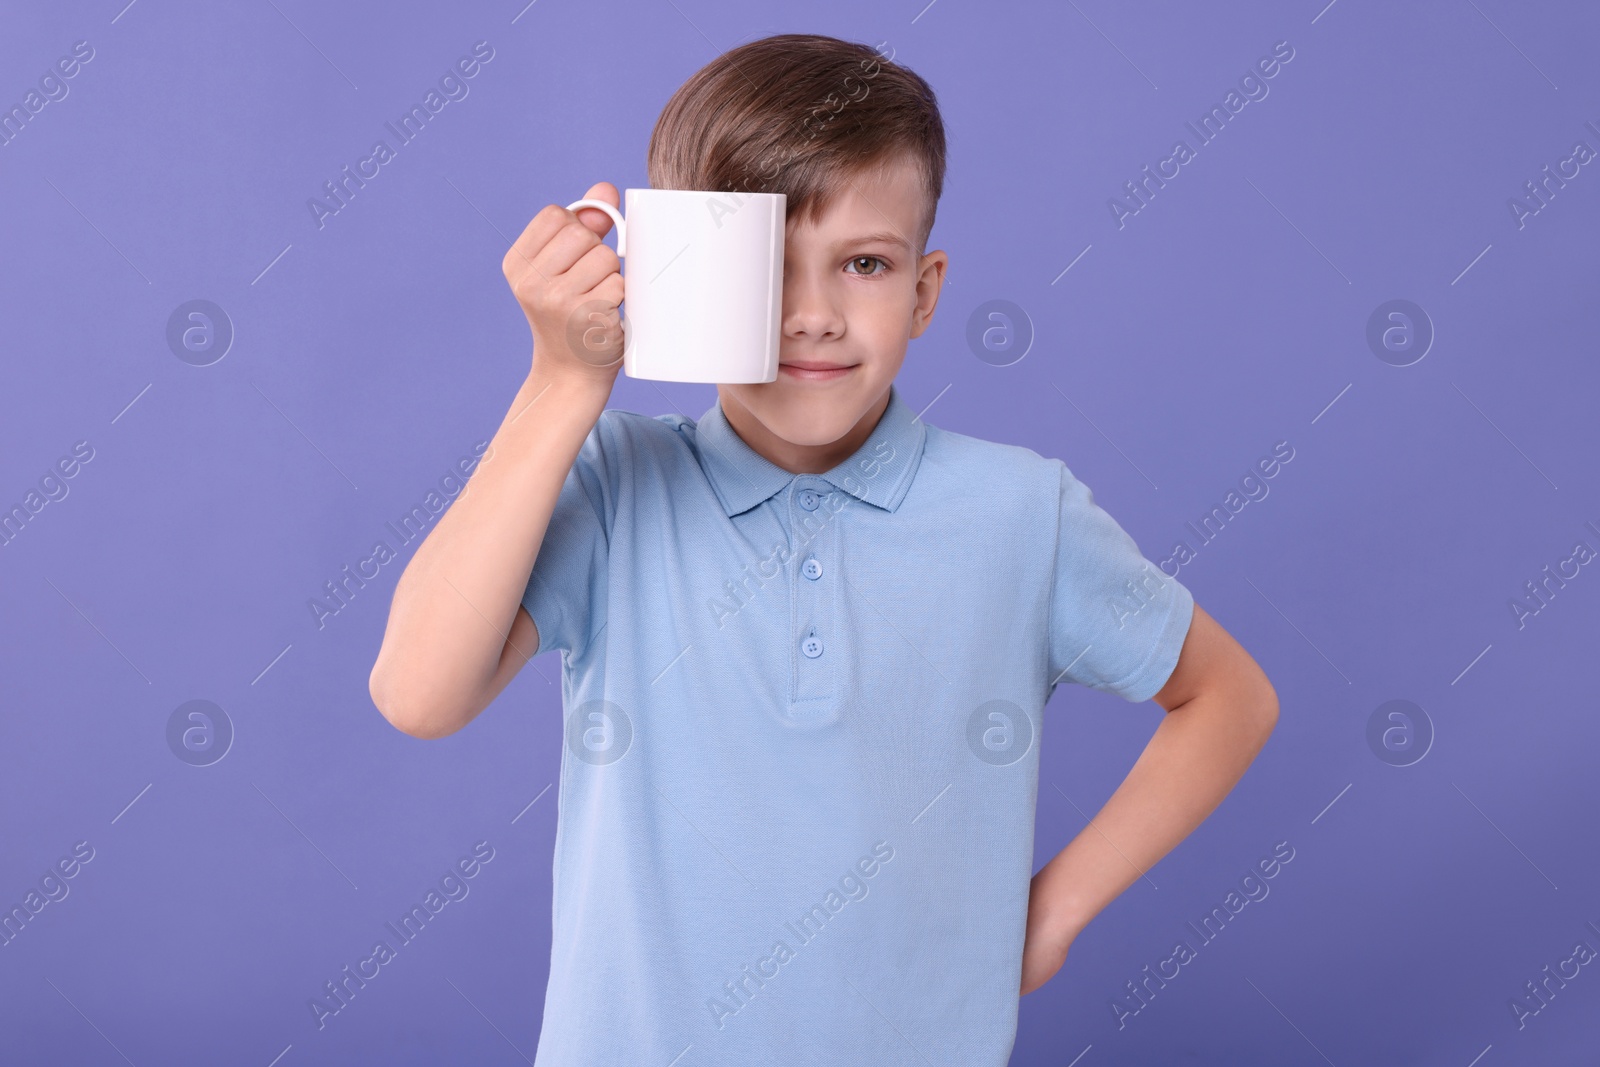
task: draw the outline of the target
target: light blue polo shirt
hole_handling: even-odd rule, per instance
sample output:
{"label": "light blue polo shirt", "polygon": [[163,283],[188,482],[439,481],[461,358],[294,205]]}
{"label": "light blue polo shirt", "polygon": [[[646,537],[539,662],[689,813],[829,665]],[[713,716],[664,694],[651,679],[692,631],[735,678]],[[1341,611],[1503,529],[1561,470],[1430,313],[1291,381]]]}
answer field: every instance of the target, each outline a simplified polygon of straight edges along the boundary
{"label": "light blue polo shirt", "polygon": [[1192,618],[1192,594],[1153,564],[1059,459],[927,426],[893,389],[884,415],[858,453],[824,475],[791,475],[749,449],[715,405],[698,420],[606,409],[587,438],[564,485],[522,601],[538,627],[541,651],[561,649],[565,724],[555,849],[552,956],[536,1067],[870,1064],[886,1067],[1001,1067],[1014,1044],[1030,876],[1042,711],[1056,684],[1069,681],[1144,702],[1170,677]]}

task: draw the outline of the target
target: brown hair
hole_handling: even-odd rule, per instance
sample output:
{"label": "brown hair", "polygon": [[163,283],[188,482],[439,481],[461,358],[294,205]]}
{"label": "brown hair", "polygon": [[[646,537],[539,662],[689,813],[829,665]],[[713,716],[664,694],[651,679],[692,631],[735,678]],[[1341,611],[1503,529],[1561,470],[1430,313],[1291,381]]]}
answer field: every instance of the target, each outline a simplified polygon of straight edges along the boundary
{"label": "brown hair", "polygon": [[919,170],[927,203],[918,235],[906,235],[924,252],[943,184],[946,153],[945,134],[935,95],[925,79],[866,45],[814,34],[784,34],[758,39],[725,52],[692,75],[665,104],[652,133],[647,154],[648,178],[655,189],[785,193],[789,219],[815,222],[850,181],[907,158]]}

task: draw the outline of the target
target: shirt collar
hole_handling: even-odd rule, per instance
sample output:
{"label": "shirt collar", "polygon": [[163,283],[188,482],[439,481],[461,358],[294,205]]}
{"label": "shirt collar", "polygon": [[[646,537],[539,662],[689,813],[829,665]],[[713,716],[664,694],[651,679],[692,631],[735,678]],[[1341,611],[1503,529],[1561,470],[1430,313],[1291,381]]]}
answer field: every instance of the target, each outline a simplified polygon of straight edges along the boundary
{"label": "shirt collar", "polygon": [[701,444],[700,462],[729,517],[742,513],[773,496],[797,477],[818,477],[856,498],[893,513],[907,492],[925,448],[926,426],[902,399],[892,384],[886,409],[866,441],[853,455],[826,473],[814,475],[794,475],[759,455],[734,431],[723,413],[719,399],[697,422],[696,440]]}

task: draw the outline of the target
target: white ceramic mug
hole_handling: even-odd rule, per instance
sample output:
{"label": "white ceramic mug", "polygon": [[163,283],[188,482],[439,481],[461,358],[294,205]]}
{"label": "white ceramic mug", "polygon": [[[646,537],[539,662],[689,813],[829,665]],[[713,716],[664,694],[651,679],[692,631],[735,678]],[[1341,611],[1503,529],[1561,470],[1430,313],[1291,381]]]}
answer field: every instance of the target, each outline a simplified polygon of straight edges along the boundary
{"label": "white ceramic mug", "polygon": [[616,253],[625,260],[623,315],[625,373],[632,378],[695,383],[759,383],[777,380],[786,208],[786,194],[629,189],[623,195],[626,217],[604,201],[584,198],[567,206],[571,210],[587,207],[604,210],[616,224]]}

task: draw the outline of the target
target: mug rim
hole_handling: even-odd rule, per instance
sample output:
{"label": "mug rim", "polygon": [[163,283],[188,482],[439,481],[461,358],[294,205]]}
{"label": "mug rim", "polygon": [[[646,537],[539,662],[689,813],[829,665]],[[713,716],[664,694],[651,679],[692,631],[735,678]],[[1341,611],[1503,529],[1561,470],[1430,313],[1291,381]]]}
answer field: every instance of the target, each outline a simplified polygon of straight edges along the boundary
{"label": "mug rim", "polygon": [[647,193],[655,195],[670,195],[703,197],[710,196],[728,196],[733,195],[747,197],[768,197],[786,200],[787,194],[783,193],[759,192],[740,192],[732,190],[694,190],[660,189],[649,187],[635,188],[631,187],[624,190],[625,195],[636,193]]}

